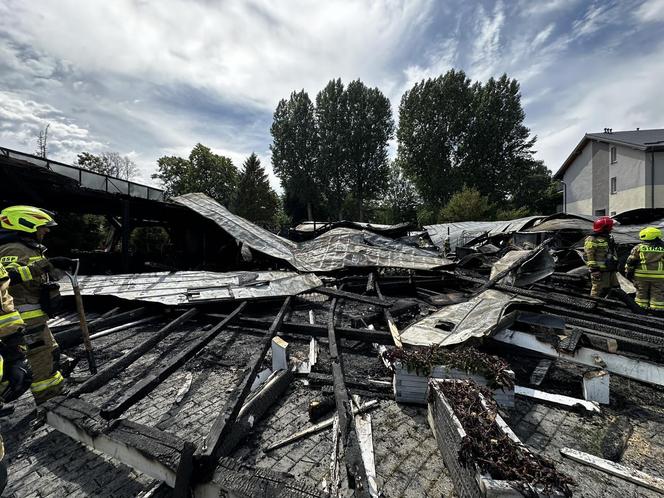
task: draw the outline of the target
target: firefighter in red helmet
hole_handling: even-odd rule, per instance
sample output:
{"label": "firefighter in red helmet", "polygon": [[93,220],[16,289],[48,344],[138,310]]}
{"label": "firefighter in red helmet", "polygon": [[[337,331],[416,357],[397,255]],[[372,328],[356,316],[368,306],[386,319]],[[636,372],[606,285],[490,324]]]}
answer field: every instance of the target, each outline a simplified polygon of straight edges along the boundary
{"label": "firefighter in red helmet", "polygon": [[607,216],[602,216],[594,221],[592,233],[585,238],[584,247],[586,264],[590,271],[592,288],[591,289],[591,296],[598,297],[605,297],[611,288],[619,287],[617,275],[618,261],[615,242],[611,234],[615,220]]}

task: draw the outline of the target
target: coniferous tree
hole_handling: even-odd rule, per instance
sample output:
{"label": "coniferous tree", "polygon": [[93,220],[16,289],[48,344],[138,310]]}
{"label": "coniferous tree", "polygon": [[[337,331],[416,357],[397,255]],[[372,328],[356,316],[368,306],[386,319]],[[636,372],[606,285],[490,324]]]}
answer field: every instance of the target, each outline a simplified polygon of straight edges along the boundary
{"label": "coniferous tree", "polygon": [[270,186],[268,177],[256,154],[252,153],[244,163],[239,179],[233,207],[235,213],[261,226],[268,228],[277,228],[280,205],[279,197]]}

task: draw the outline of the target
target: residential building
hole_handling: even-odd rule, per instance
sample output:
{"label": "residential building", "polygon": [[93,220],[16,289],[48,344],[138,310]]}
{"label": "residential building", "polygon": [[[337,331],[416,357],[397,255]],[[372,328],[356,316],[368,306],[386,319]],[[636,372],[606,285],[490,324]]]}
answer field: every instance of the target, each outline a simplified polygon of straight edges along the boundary
{"label": "residential building", "polygon": [[602,133],[589,133],[584,136],[553,177],[563,182],[563,209],[566,213],[595,216],[611,215],[638,208],[664,208],[664,129],[621,131],[614,132],[609,128]]}

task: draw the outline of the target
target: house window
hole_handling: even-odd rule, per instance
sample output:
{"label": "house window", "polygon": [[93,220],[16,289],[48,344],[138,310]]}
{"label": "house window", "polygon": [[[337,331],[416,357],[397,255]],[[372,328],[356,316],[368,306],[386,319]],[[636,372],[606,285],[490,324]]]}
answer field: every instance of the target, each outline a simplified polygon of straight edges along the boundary
{"label": "house window", "polygon": [[616,148],[615,146],[611,146],[610,149],[610,161],[612,164],[617,162],[617,153]]}
{"label": "house window", "polygon": [[612,194],[616,194],[617,190],[617,179],[616,177],[612,177],[610,180],[610,193]]}
{"label": "house window", "polygon": [[604,216],[606,215],[606,211],[605,209],[595,210],[595,216]]}

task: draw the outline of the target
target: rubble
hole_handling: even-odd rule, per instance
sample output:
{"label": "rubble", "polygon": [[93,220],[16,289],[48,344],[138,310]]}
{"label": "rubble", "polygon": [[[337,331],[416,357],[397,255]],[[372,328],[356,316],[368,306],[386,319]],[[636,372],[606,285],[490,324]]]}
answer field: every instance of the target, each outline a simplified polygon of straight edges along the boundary
{"label": "rubble", "polygon": [[[601,299],[588,297],[588,278],[578,251],[592,220],[566,215],[432,226],[408,239],[402,226],[387,227],[348,222],[299,226],[295,240],[287,240],[235,215],[201,193],[177,197],[174,209],[194,214],[194,223],[225,242],[224,253],[245,256],[223,262],[224,271],[178,268],[171,271],[85,275],[78,277],[99,372],[91,376],[68,281],[60,282],[67,308],[49,323],[62,349],[79,362],[68,382],[69,392],[44,406],[47,426],[33,427],[34,412],[28,396],[19,399],[14,416],[1,420],[10,473],[9,497],[37,495],[43,480],[67,495],[135,496],[153,489],[157,496],[330,496],[492,496],[493,491],[531,496],[653,496],[659,488],[643,484],[662,480],[664,438],[664,317],[640,312],[623,291]],[[636,478],[626,481],[624,468],[609,475],[587,472],[584,465],[560,455],[563,448],[619,461]],[[622,255],[633,244],[637,226],[662,213],[627,213],[615,231]],[[454,377],[473,378],[494,391],[455,381]],[[322,406],[317,422],[310,421],[310,407]],[[410,392],[395,389],[405,378]]]}

